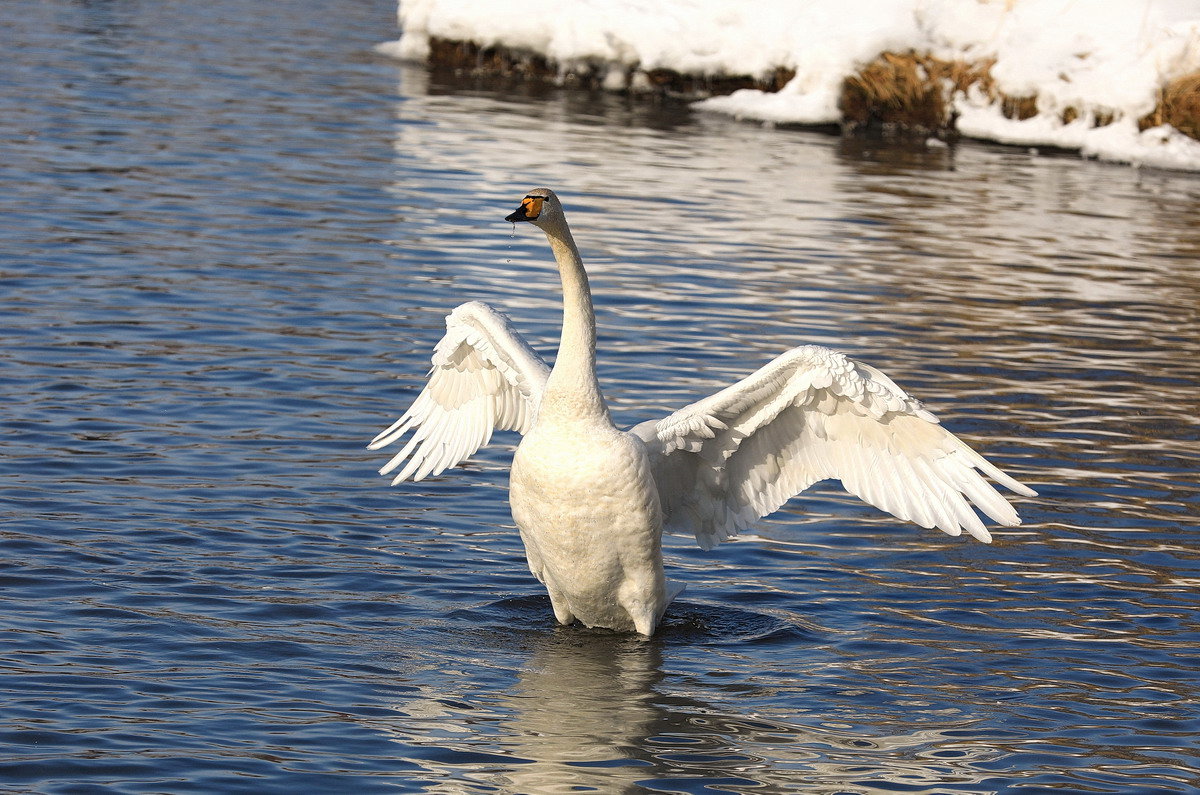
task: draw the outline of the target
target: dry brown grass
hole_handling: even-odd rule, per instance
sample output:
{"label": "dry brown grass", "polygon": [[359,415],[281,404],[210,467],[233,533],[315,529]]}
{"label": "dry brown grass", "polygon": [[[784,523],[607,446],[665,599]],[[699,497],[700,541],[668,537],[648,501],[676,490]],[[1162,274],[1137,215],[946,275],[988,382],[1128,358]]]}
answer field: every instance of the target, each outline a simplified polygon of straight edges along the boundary
{"label": "dry brown grass", "polygon": [[[481,47],[473,42],[431,38],[429,61],[433,67],[452,70],[459,74],[487,78],[501,77],[544,82],[562,82],[591,89],[600,88],[608,68],[605,64],[576,63],[569,69],[561,69],[561,65],[536,53],[504,47]],[[661,94],[693,98],[704,96],[727,94],[742,88],[755,88],[771,92],[777,91],[794,77],[795,71],[781,67],[764,76],[738,75],[711,76],[686,74],[664,69],[651,70],[644,75],[652,89]],[[627,69],[626,88],[630,88],[633,69]]]}
{"label": "dry brown grass", "polygon": [[[995,61],[987,60],[974,63],[940,60],[924,53],[884,53],[844,81],[839,105],[845,122],[852,129],[879,129],[918,134],[949,133],[953,130],[952,96],[974,86],[993,101],[998,101],[1005,116],[1014,119],[1028,119],[1037,113],[1036,96],[1016,97],[999,92],[990,73]],[[1174,80],[1160,90],[1158,107],[1139,122],[1142,129],[1168,123],[1191,138],[1200,139],[1200,72]],[[1090,122],[1097,127],[1112,123],[1114,114],[1093,108]],[[1081,109],[1068,107],[1060,115],[1065,124],[1080,119]]]}
{"label": "dry brown grass", "polygon": [[430,41],[429,63],[436,68],[445,68],[473,76],[504,77],[516,76],[525,79],[547,79],[555,74],[552,66],[546,58],[537,54],[500,47],[483,48],[473,42],[443,39],[434,37]]}
{"label": "dry brown grass", "polygon": [[969,63],[958,61],[947,61],[914,52],[898,53],[886,52],[843,81],[839,105],[845,123],[852,128],[882,128],[886,130],[906,130],[922,134],[945,131],[951,123],[951,98],[954,92],[978,84],[991,93],[993,89],[990,74],[991,62]]}
{"label": "dry brown grass", "polygon": [[1160,89],[1158,103],[1155,111],[1142,118],[1139,122],[1140,129],[1146,129],[1164,124],[1168,124],[1183,133],[1195,139],[1200,139],[1200,71],[1175,79]]}
{"label": "dry brown grass", "polygon": [[[970,62],[944,60],[913,51],[900,53],[887,51],[844,80],[839,102],[844,124],[851,129],[871,129],[920,135],[953,133],[953,96],[973,86],[1000,105],[1005,117],[1024,120],[1037,114],[1036,96],[1016,97],[999,92],[991,75],[993,60]],[[566,82],[589,88],[599,88],[607,68],[604,64],[581,64],[564,74],[557,64],[538,54],[500,47],[484,48],[470,42],[432,39],[430,61],[435,66],[477,76],[512,77],[522,80]],[[793,69],[780,68],[767,75],[698,76],[657,69],[646,74],[650,85],[661,94],[689,97],[725,94],[744,87],[776,92],[794,77]],[[1200,141],[1200,71],[1177,79],[1161,89],[1157,108],[1139,121],[1142,130],[1165,123]],[[1090,119],[1096,127],[1111,123],[1114,115],[1092,108]],[[1061,117],[1067,124],[1081,117],[1079,108],[1066,108]]]}
{"label": "dry brown grass", "polygon": [[1004,113],[1008,118],[1025,119],[1036,115],[1036,98],[1006,95],[998,90],[990,72],[995,60],[972,62],[943,60],[926,54],[909,51],[904,53],[885,52],[843,82],[839,106],[845,123],[852,129],[873,129],[920,134],[952,132],[953,126],[953,95],[974,86],[994,101],[1000,101]]}

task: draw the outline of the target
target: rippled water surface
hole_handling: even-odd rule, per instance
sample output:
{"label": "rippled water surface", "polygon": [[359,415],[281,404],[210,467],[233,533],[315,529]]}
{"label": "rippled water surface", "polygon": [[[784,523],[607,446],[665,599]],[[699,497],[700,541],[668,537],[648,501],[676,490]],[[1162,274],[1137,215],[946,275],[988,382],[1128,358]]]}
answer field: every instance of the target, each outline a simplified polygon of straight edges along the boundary
{"label": "rippled water surface", "polygon": [[[894,146],[742,124],[675,105],[463,81],[378,57],[370,47],[394,35],[391,0],[361,3],[14,2],[0,7],[7,42],[0,84],[0,399],[3,425],[0,491],[0,786],[7,791],[69,792],[1041,792],[1192,792],[1200,774],[1197,384],[1200,380],[1200,180],[985,146]],[[545,594],[529,574],[504,500],[511,435],[446,476],[393,489],[374,474],[385,458],[362,447],[414,397],[446,311],[468,298],[496,303],[548,355],[556,342],[560,296],[544,238],[501,221],[527,189],[544,183],[563,195],[597,293],[603,385],[619,418],[632,425],[708,393],[799,342],[831,344],[884,369],[993,460],[1041,492],[1015,501],[1027,523],[986,545],[901,524],[824,485],[748,536],[705,554],[685,539],[668,540],[668,569],[689,588],[653,641],[554,625]]]}

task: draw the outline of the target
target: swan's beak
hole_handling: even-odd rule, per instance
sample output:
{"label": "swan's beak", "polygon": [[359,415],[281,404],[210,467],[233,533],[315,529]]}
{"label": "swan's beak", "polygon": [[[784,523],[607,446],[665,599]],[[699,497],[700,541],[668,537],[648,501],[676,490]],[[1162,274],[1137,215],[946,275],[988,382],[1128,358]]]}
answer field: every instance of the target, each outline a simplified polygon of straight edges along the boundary
{"label": "swan's beak", "polygon": [[542,206],[544,201],[544,197],[536,196],[526,196],[522,201],[516,211],[505,217],[506,221],[514,223],[520,221],[532,221],[537,219],[541,212]]}

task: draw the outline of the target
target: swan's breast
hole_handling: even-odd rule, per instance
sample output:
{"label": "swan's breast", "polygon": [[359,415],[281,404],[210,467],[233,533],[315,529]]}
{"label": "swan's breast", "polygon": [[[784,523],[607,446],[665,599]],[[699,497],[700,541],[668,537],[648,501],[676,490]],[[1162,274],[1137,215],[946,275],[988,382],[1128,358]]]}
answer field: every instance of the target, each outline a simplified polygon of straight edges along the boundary
{"label": "swan's breast", "polygon": [[543,556],[560,559],[565,566],[573,556],[599,564],[608,558],[630,562],[652,552],[657,556],[661,517],[657,491],[642,442],[612,427],[564,424],[534,427],[519,445],[512,467],[510,499],[516,523],[538,547]]}

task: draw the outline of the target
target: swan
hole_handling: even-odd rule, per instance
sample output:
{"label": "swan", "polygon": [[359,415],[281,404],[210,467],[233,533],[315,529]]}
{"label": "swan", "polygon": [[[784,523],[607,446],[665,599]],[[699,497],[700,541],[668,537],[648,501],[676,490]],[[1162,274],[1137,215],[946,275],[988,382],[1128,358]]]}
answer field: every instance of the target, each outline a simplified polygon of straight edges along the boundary
{"label": "swan", "polygon": [[445,336],[435,345],[428,382],[406,413],[369,443],[369,450],[381,449],[413,431],[407,443],[379,472],[395,473],[393,485],[442,473],[486,445],[495,430],[514,430],[523,435],[511,463],[510,504],[531,572],[547,589],[557,621],[652,636],[668,605],[683,588],[665,578],[661,544],[662,532],[690,533],[706,551],[747,528],[817,481],[835,477],[850,492],[899,519],[990,542],[990,534],[970,504],[1002,526],[1019,525],[1018,513],[980,473],[1024,497],[1037,493],[1000,470],[942,427],[934,416],[879,370],[824,347],[808,344],[787,351],[737,383],[664,417],[622,431],[613,422],[596,377],[596,326],[588,279],[558,196],[547,188],[532,189],[505,221],[531,223],[545,232],[559,269],[564,302],[560,347],[552,369],[524,340],[503,314],[483,302],[462,303],[447,316]]}

